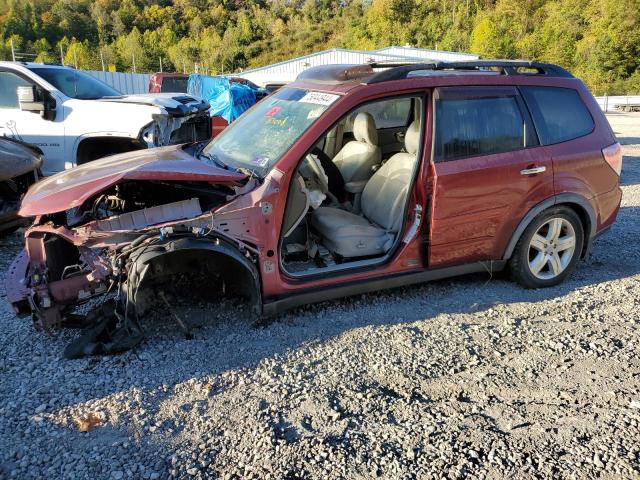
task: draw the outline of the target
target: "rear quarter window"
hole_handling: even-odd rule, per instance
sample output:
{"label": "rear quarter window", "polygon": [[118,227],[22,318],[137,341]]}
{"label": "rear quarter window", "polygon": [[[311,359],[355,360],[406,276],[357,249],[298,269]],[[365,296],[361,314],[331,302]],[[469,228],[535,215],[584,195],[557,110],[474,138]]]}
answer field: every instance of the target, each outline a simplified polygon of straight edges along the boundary
{"label": "rear quarter window", "polygon": [[521,87],[522,94],[531,112],[535,126],[538,132],[541,142],[546,145],[558,143],[581,137],[592,132],[594,127],[594,122],[592,117],[577,91],[569,88],[549,87]]}

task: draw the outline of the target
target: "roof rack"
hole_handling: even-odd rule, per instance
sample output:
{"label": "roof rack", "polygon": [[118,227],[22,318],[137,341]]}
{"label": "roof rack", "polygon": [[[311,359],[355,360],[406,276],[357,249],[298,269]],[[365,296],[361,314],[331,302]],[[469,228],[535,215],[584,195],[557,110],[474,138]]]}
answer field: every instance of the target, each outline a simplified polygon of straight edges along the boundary
{"label": "roof rack", "polygon": [[504,75],[545,75],[557,77],[568,77],[573,78],[572,74],[558,65],[522,60],[475,60],[471,61],[457,61],[451,62],[437,61],[425,63],[370,62],[371,69],[387,69],[376,73],[365,82],[370,84],[407,78],[411,72],[429,70],[433,71],[452,70],[486,71],[495,70]]}

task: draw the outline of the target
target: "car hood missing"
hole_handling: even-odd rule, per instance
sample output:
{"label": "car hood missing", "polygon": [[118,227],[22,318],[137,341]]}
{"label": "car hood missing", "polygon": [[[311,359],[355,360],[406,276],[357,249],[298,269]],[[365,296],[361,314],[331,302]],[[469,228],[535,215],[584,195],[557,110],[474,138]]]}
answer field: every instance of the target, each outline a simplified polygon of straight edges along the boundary
{"label": "car hood missing", "polygon": [[32,216],[56,213],[82,205],[87,199],[116,184],[126,180],[171,181],[198,181],[228,185],[237,184],[246,178],[245,174],[235,172],[202,162],[193,156],[192,151],[185,150],[183,146],[173,146],[124,153],[103,158],[60,173],[48,178],[33,186],[24,198],[20,212],[21,216]]}

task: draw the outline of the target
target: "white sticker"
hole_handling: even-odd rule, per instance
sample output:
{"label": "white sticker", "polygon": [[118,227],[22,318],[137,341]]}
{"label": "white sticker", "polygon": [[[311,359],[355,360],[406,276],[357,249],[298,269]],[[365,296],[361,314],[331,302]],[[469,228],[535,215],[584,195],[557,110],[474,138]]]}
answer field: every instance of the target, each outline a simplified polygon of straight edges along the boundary
{"label": "white sticker", "polygon": [[309,103],[327,106],[331,105],[334,102],[339,98],[339,95],[317,92],[307,92],[298,102],[305,103]]}
{"label": "white sticker", "polygon": [[311,120],[314,119],[315,119],[321,116],[324,110],[323,108],[316,108],[308,112],[307,119]]}

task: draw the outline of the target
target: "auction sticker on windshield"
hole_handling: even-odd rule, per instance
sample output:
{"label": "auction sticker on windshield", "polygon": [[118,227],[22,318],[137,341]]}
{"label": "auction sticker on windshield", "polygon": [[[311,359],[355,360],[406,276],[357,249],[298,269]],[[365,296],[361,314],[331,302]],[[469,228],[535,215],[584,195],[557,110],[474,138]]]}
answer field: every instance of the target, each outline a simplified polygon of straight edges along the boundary
{"label": "auction sticker on windshield", "polygon": [[298,101],[302,103],[308,103],[329,106],[339,98],[339,95],[317,92],[308,92]]}

